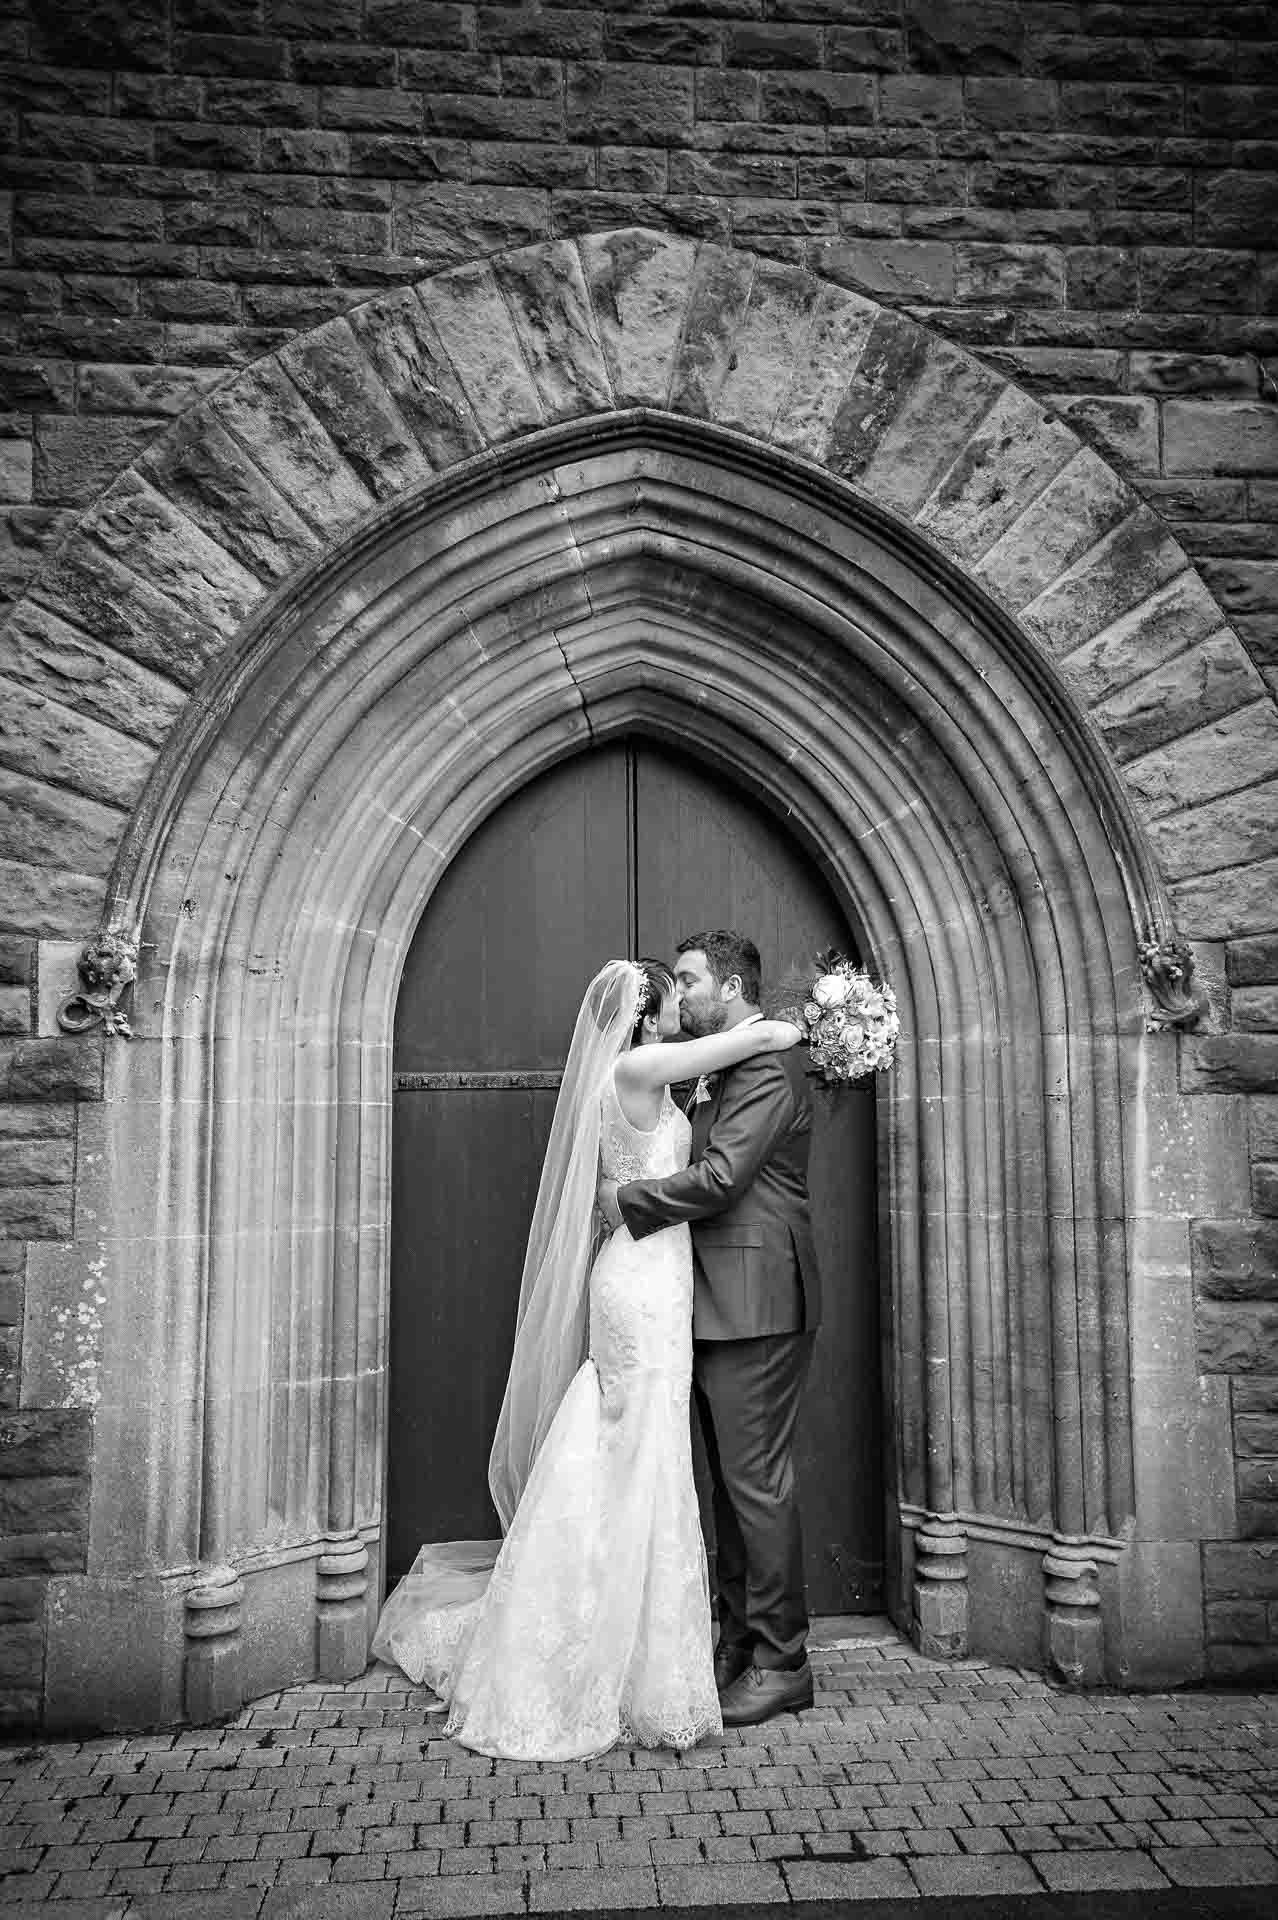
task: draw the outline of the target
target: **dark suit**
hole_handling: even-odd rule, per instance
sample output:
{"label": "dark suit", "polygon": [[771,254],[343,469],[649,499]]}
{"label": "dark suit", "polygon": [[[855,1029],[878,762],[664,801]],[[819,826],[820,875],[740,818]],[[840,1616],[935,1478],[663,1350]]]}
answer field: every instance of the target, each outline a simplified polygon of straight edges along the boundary
{"label": "dark suit", "polygon": [[686,1169],[662,1179],[630,1182],[617,1193],[621,1214],[634,1239],[681,1221],[691,1225],[694,1263],[694,1388],[713,1479],[721,1645],[743,1647],[760,1666],[787,1667],[802,1661],[807,1629],[800,1528],[792,1454],[795,1423],[820,1309],[820,1286],[806,1189],[812,1107],[803,1054],[798,1050],[756,1056],[711,1079],[709,1099],[692,1107],[693,1159]]}

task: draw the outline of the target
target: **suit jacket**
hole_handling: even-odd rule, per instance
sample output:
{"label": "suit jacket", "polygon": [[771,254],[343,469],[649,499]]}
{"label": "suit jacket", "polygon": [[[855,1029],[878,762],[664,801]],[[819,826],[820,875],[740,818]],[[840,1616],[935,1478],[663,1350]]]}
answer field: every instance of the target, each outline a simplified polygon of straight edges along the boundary
{"label": "suit jacket", "polygon": [[635,1240],[674,1223],[690,1223],[694,1260],[694,1338],[722,1341],[817,1327],[820,1317],[820,1283],[811,1224],[807,1180],[813,1102],[800,1048],[785,1052],[755,1056],[712,1078],[710,1098],[692,1108],[693,1158],[688,1167],[667,1177],[626,1183],[616,1196],[624,1220]]}

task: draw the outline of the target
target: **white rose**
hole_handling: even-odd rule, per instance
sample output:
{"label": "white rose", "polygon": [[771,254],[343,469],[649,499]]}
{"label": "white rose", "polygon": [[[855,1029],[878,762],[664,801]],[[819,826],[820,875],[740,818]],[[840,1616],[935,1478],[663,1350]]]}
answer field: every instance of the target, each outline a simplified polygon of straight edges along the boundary
{"label": "white rose", "polygon": [[841,1006],[848,997],[849,984],[843,975],[832,973],[822,976],[817,980],[812,989],[813,999],[823,1008],[832,1008]]}

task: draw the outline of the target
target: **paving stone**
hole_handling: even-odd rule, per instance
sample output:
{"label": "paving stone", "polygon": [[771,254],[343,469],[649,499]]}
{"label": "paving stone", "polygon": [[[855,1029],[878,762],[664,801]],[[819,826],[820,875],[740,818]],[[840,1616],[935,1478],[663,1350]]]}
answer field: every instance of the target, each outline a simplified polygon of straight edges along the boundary
{"label": "paving stone", "polygon": [[809,1861],[787,1862],[782,1871],[792,1899],[796,1901],[824,1899],[859,1900],[915,1897],[917,1887],[902,1860],[890,1857],[856,1862],[835,1862]]}
{"label": "paving stone", "polygon": [[[388,1920],[394,1909],[395,1891],[392,1887],[363,1885],[278,1887],[269,1891],[260,1907],[260,1920]],[[180,1920],[190,1920],[189,1907]]]}
{"label": "paving stone", "polygon": [[1173,1883],[1186,1886],[1206,1886],[1278,1884],[1278,1853],[1265,1846],[1230,1845],[1223,1846],[1155,1847],[1152,1858]]}
{"label": "paving stone", "polygon": [[1105,1890],[1137,1890],[1164,1887],[1170,1883],[1146,1853],[1128,1850],[1106,1850],[1031,1854],[1032,1863],[1050,1890],[1058,1892],[1079,1892]]}
{"label": "paving stone", "polygon": [[700,1867],[669,1867],[656,1870],[662,1906],[717,1904],[747,1904],[785,1902],[789,1896],[779,1868],[770,1862],[753,1865],[729,1863],[707,1863]]}
{"label": "paving stone", "polygon": [[998,1893],[1036,1893],[1041,1891],[1041,1881],[1028,1861],[1018,1856],[1010,1855],[947,1857],[943,1859],[910,1858],[909,1871],[922,1894],[943,1894],[948,1897],[981,1896]]}
{"label": "paving stone", "polygon": [[[528,1887],[528,1909],[533,1912],[556,1912],[583,1909],[631,1909],[658,1906],[657,1878],[652,1868],[605,1868],[597,1873],[578,1876],[554,1875],[530,1880]],[[450,1910],[436,1907],[440,1913]],[[500,1910],[519,1911],[515,1907]],[[669,1874],[679,1869],[667,1869]],[[719,1871],[707,1868],[705,1872]]]}

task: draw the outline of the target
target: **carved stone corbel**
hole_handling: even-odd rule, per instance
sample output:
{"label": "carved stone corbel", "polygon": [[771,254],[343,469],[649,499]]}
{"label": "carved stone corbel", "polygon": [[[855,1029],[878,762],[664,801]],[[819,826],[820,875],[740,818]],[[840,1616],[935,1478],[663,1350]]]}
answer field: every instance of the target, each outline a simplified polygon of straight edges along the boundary
{"label": "carved stone corbel", "polygon": [[82,987],[63,1001],[57,1012],[57,1023],[64,1032],[83,1035],[99,1024],[107,1034],[127,1038],[133,1037],[127,1014],[118,1003],[135,982],[139,949],[137,938],[117,930],[105,930],[83,948],[76,964]]}
{"label": "carved stone corbel", "polygon": [[1147,1012],[1146,1025],[1148,1032],[1172,1029],[1187,1030],[1193,1027],[1208,1010],[1209,1000],[1205,989],[1193,984],[1194,958],[1188,942],[1174,932],[1164,933],[1152,932],[1138,947],[1143,980],[1152,1002],[1152,1009]]}

